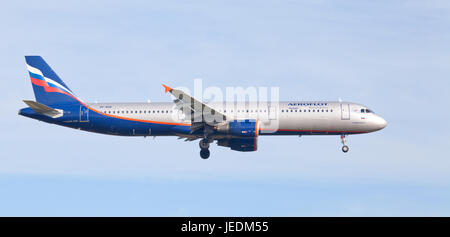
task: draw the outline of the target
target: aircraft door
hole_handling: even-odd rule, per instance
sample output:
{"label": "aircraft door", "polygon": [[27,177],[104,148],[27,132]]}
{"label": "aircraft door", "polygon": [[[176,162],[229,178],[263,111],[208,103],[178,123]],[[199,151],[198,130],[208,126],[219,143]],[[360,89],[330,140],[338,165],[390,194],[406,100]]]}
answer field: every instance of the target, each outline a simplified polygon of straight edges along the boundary
{"label": "aircraft door", "polygon": [[272,120],[276,120],[277,118],[277,107],[273,106],[269,106],[269,119]]}
{"label": "aircraft door", "polygon": [[80,105],[80,117],[79,122],[89,122],[89,109],[83,105]]}
{"label": "aircraft door", "polygon": [[346,103],[345,104],[341,103],[340,105],[341,109],[341,120],[349,120],[350,118],[350,104]]}

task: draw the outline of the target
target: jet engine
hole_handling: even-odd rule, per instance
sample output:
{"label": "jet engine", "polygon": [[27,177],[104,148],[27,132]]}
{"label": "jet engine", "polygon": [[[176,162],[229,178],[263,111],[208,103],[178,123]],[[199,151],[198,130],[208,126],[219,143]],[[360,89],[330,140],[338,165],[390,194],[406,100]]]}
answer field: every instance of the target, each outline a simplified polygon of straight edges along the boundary
{"label": "jet engine", "polygon": [[215,126],[215,130],[220,133],[226,134],[232,136],[230,137],[242,138],[257,137],[258,135],[258,122],[255,120],[245,119],[247,120],[235,120],[231,121],[221,124],[219,124]]}
{"label": "jet engine", "polygon": [[231,121],[221,124],[215,126],[216,131],[225,135],[228,135],[228,138],[218,140],[217,144],[220,146],[228,147],[233,150],[240,151],[256,151],[257,147],[257,138],[259,131],[258,121],[252,120],[246,119],[248,120],[235,120]]}

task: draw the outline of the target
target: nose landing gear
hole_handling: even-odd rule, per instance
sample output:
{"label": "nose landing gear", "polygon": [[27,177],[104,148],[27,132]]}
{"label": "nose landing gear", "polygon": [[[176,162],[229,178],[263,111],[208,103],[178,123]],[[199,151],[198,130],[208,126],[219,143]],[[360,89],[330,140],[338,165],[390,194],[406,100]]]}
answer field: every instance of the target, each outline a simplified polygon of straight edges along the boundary
{"label": "nose landing gear", "polygon": [[346,144],[346,135],[341,135],[341,140],[343,145],[342,150],[345,154],[346,153],[349,151],[349,148]]}
{"label": "nose landing gear", "polygon": [[210,156],[209,145],[210,147],[210,141],[208,139],[205,138],[201,140],[200,139],[199,146],[201,150],[200,151],[200,157],[203,159],[208,159]]}

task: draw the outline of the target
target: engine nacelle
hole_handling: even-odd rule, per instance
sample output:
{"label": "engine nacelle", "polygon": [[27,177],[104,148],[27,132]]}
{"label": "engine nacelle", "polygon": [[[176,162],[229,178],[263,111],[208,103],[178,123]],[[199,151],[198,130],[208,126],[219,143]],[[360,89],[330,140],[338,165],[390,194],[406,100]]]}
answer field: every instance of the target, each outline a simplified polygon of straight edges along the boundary
{"label": "engine nacelle", "polygon": [[240,151],[244,152],[255,151],[257,150],[257,137],[252,137],[254,138],[240,138],[224,139],[218,140],[217,144],[220,146],[228,147],[232,150]]}
{"label": "engine nacelle", "polygon": [[227,134],[231,135],[233,137],[244,137],[242,138],[257,137],[258,135],[258,129],[259,131],[258,122],[255,120],[248,119],[244,120],[235,120],[228,122],[224,124],[220,124],[215,127],[216,131]]}

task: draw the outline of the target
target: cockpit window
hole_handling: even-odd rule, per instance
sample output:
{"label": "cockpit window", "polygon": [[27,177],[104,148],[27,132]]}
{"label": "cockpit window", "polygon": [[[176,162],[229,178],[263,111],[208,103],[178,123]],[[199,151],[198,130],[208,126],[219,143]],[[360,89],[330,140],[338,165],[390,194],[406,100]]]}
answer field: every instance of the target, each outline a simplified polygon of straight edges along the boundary
{"label": "cockpit window", "polygon": [[374,113],[372,110],[368,109],[361,109],[361,113]]}

